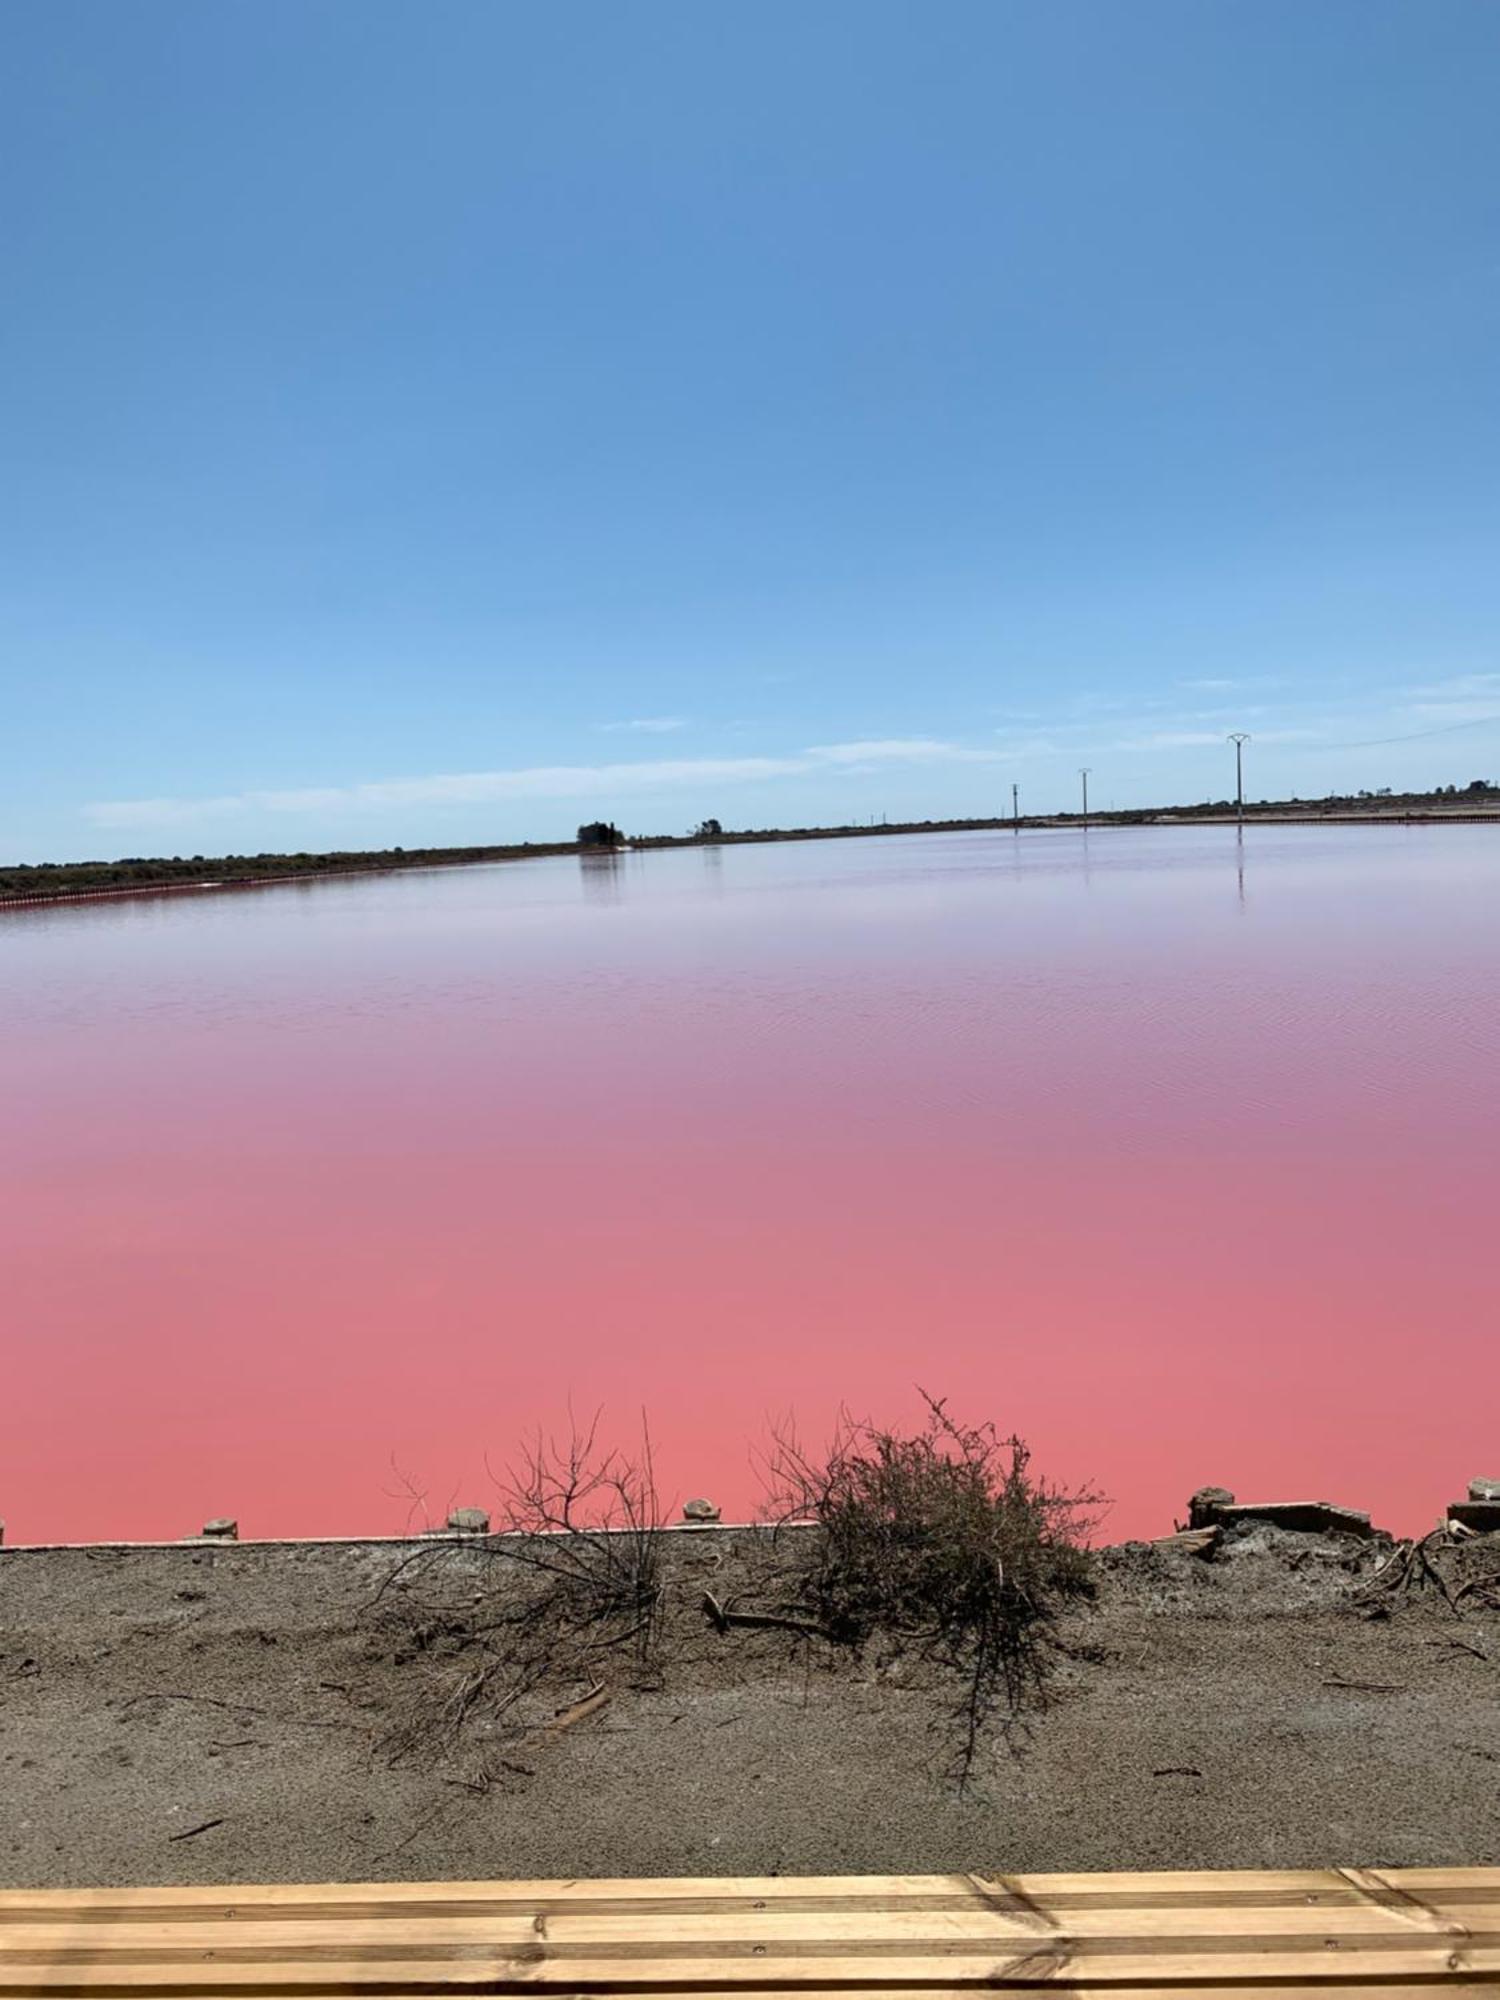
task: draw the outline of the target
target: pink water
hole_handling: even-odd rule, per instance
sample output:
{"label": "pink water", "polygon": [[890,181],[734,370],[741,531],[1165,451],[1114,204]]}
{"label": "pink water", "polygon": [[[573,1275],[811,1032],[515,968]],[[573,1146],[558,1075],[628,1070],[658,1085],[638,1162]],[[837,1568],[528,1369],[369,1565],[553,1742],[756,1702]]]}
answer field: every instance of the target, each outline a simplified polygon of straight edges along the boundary
{"label": "pink water", "polygon": [[250,1535],[400,1531],[418,1488],[435,1518],[455,1499],[482,1504],[519,1433],[603,1405],[606,1429],[627,1434],[647,1408],[665,1496],[706,1493],[740,1516],[759,1504],[752,1452],[784,1412],[816,1437],[841,1402],[878,1418],[913,1418],[918,1383],[1030,1437],[1043,1470],[1111,1492],[1110,1536],[1167,1532],[1194,1485],[1350,1500],[1398,1528],[1426,1524],[1472,1473],[1500,1474],[1496,1192],[1500,833],[1487,828],[1311,830],[1139,830],[881,839],[559,861],[29,913],[0,918],[0,1507],[12,1540],[176,1536],[225,1511]]}

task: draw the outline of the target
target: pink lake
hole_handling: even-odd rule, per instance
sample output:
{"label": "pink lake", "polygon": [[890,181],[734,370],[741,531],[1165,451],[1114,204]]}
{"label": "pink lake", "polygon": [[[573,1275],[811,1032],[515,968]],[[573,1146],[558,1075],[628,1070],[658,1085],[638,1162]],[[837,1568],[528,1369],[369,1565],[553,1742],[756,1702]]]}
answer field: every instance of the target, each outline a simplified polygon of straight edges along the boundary
{"label": "pink lake", "polygon": [[1425,1527],[1473,1473],[1500,1476],[1496,1160],[1500,1059],[1500,829],[1447,829],[1192,828],[902,837],[570,859],[0,915],[0,1508],[11,1541],[178,1536],[225,1512],[249,1535],[400,1532],[421,1490],[430,1515],[491,1498],[490,1474],[524,1432],[603,1407],[605,1430],[627,1437],[647,1409],[664,1500],[704,1492],[741,1518],[761,1502],[753,1455],[782,1415],[816,1438],[841,1404],[879,1419],[915,1419],[917,1383],[1030,1438],[1043,1472],[1110,1492],[1109,1538],[1168,1532],[1194,1486],[1348,1500],[1395,1528]]}

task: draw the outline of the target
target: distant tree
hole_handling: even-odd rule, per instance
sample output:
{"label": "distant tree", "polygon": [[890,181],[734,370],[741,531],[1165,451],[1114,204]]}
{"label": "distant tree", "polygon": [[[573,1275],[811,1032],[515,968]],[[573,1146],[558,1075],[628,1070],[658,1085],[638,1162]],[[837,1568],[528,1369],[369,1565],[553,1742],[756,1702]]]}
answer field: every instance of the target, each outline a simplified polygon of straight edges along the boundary
{"label": "distant tree", "polygon": [[1481,779],[1475,779],[1469,783],[1465,790],[1469,793],[1482,793],[1494,789],[1492,781]]}
{"label": "distant tree", "polygon": [[709,818],[701,822],[697,830],[697,837],[705,839],[719,839],[722,835],[722,827],[720,821],[716,818]]}
{"label": "distant tree", "polygon": [[608,848],[623,845],[623,836],[613,823],[596,821],[579,826],[577,830],[577,844],[583,848]]}

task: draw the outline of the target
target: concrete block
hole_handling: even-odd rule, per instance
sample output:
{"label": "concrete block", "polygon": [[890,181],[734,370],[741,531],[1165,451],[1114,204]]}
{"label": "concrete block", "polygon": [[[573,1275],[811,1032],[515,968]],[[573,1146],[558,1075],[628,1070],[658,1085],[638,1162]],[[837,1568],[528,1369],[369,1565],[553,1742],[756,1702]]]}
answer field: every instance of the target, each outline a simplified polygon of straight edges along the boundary
{"label": "concrete block", "polygon": [[1479,1533],[1500,1532],[1500,1498],[1492,1499],[1473,1499],[1451,1503],[1448,1510],[1448,1517]]}
{"label": "concrete block", "polygon": [[459,1507],[451,1510],[447,1518],[447,1527],[450,1532],[469,1534],[486,1535],[490,1532],[490,1517],[485,1510],[472,1507]]}
{"label": "concrete block", "polygon": [[694,1498],[686,1501],[683,1506],[683,1516],[686,1521],[702,1524],[717,1522],[721,1517],[721,1511],[717,1504],[706,1498]]}
{"label": "concrete block", "polygon": [[1223,1508],[1234,1504],[1235,1496],[1231,1491],[1220,1486],[1206,1486],[1194,1492],[1189,1503],[1189,1529],[1199,1529],[1211,1526],[1217,1521]]}
{"label": "concrete block", "polygon": [[238,1521],[229,1517],[218,1517],[205,1522],[202,1532],[204,1539],[227,1540],[238,1540]]}

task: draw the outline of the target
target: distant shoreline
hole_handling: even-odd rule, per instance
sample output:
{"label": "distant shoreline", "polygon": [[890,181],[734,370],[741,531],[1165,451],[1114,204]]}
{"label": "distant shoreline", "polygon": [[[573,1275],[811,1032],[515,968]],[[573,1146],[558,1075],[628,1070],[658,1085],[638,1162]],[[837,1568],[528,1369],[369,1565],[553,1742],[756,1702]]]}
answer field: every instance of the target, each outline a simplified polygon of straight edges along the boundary
{"label": "distant shoreline", "polygon": [[94,863],[26,864],[0,869],[0,910],[173,894],[196,894],[563,856],[938,833],[1034,831],[1148,826],[1349,825],[1399,826],[1500,823],[1500,796],[1490,792],[1495,804],[1473,804],[1464,796],[1413,795],[1379,801],[1278,802],[1245,807],[1242,823],[1231,806],[1174,807],[1070,813],[791,828],[725,830],[715,834],[629,836],[618,848],[575,841],[434,849],[395,849],[342,853],[139,859]]}

